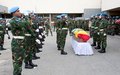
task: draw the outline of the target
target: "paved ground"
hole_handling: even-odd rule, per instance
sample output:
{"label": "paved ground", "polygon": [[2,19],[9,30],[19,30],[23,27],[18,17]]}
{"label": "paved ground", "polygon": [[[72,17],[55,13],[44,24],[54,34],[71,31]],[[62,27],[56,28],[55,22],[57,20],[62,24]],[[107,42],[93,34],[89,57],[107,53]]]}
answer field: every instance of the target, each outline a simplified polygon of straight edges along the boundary
{"label": "paved ground", "polygon": [[[108,36],[108,42],[107,53],[103,54],[98,53],[97,50],[96,51],[93,47],[94,53],[94,55],[92,56],[79,56],[75,55],[72,49],[70,39],[71,41],[71,37],[69,35],[67,38],[65,50],[66,51],[68,52],[68,55],[64,56],[65,55],[60,55],[60,51],[57,50],[56,43],[56,38],[55,32],[53,37],[51,36],[47,37],[45,43],[43,50],[42,48],[43,52],[42,53],[38,53],[38,57],[39,56],[42,58],[38,60],[33,61],[35,62],[34,63],[38,64],[38,67],[33,69],[27,70],[29,69],[24,69],[24,65],[22,75],[120,75],[120,41],[120,36]],[[12,62],[11,57],[10,40],[7,39],[7,35],[6,34],[5,47],[6,48],[8,49],[4,51],[0,51],[1,54],[2,52],[2,55],[0,55],[0,75],[12,75]],[[88,41],[91,43],[92,40]]]}

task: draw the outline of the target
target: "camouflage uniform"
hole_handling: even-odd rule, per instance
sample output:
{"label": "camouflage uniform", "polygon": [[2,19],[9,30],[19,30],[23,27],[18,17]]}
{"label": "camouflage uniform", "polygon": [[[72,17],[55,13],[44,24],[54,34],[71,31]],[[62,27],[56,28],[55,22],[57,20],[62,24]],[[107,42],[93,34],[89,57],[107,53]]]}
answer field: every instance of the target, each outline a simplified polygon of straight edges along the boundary
{"label": "camouflage uniform", "polygon": [[53,36],[51,28],[48,22],[49,21],[45,21],[45,27],[46,35],[48,36],[50,30],[51,36]]}
{"label": "camouflage uniform", "polygon": [[6,25],[3,19],[2,18],[0,25],[0,50],[6,50],[3,48],[4,42],[4,37],[5,33]]}
{"label": "camouflage uniform", "polygon": [[13,38],[11,44],[12,52],[13,66],[14,70],[13,68],[13,75],[21,75],[22,69],[22,64],[25,56],[25,52],[24,41],[25,43],[24,36],[25,25],[22,20],[22,19],[17,17],[13,17],[10,22],[11,26],[11,31],[13,35]]}
{"label": "camouflage uniform", "polygon": [[100,21],[99,23],[99,19],[95,19],[95,17],[92,21],[92,24],[90,28],[91,28],[91,32],[90,33],[93,38],[93,42],[92,46],[96,46],[96,45],[98,38],[98,34],[97,34]]}
{"label": "camouflage uniform", "polygon": [[68,25],[67,27],[66,20],[65,19],[61,19],[59,22],[57,34],[57,39],[58,37],[57,41],[58,39],[58,44],[60,51],[61,49],[61,54],[66,55],[67,54],[64,50],[65,43],[68,30]]}
{"label": "camouflage uniform", "polygon": [[98,31],[99,39],[98,43],[101,47],[101,50],[98,52],[102,53],[105,53],[106,52],[107,42],[107,33],[108,21],[106,19],[102,19],[99,27],[99,33]]}
{"label": "camouflage uniform", "polygon": [[69,20],[68,24],[69,30],[70,37],[72,35],[72,31],[75,27],[74,22],[73,20]]}
{"label": "camouflage uniform", "polygon": [[[34,33],[31,28],[30,21],[28,17],[24,17],[26,18],[23,18],[23,22],[25,25],[25,31],[24,29],[25,37],[25,68],[31,69],[35,66],[34,65],[32,62],[32,51],[33,53],[32,44],[32,37],[36,36],[34,34]],[[36,64],[36,66],[37,66],[37,65]]]}
{"label": "camouflage uniform", "polygon": [[107,32],[108,34],[114,36],[115,34],[115,28],[116,28],[114,20],[111,19],[107,22],[109,22],[109,24],[107,28],[108,31]]}
{"label": "camouflage uniform", "polygon": [[38,50],[38,46],[42,46],[37,44],[39,43],[36,42],[36,40],[38,37],[38,32],[35,31],[38,29],[38,20],[36,20],[35,15],[33,15],[31,16],[35,18],[33,19],[31,19],[31,28],[34,34],[35,35],[31,38],[32,42],[31,40],[32,44],[32,46],[31,46],[33,51],[32,55],[33,53],[33,59],[39,59],[41,57],[37,57],[36,54]]}
{"label": "camouflage uniform", "polygon": [[57,36],[56,41],[58,50],[60,50],[60,36],[59,38],[60,34],[60,20],[57,20],[56,25],[56,30]]}

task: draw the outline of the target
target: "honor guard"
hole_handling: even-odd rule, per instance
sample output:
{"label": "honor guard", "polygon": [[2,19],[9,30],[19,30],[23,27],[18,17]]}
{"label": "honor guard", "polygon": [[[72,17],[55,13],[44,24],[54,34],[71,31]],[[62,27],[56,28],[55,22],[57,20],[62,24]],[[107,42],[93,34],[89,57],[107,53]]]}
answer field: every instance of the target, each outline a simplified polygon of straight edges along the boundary
{"label": "honor guard", "polygon": [[13,17],[10,21],[11,27],[11,31],[13,36],[11,44],[12,55],[13,65],[13,75],[21,75],[23,62],[25,55],[25,48],[24,46],[25,42],[25,38],[24,40],[25,36],[25,32],[24,34],[25,27],[25,24],[23,22],[22,17],[21,19],[22,15],[20,12],[19,7],[14,7],[10,9],[10,13],[11,13]]}

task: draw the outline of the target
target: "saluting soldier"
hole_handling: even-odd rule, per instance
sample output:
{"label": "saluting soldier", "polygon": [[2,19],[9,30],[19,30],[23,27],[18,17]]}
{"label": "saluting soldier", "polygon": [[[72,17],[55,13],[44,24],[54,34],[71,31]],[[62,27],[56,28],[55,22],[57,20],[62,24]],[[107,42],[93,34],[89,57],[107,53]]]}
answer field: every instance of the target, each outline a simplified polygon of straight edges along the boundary
{"label": "saluting soldier", "polygon": [[14,16],[13,17],[10,21],[11,27],[11,31],[13,36],[11,44],[12,52],[13,66],[13,75],[21,75],[22,70],[22,66],[25,55],[25,46],[24,48],[25,39],[24,41],[25,36],[24,38],[25,33],[24,32],[25,28],[25,24],[23,22],[22,17],[21,19],[22,15],[19,10],[19,7],[14,7],[10,9],[10,13]]}

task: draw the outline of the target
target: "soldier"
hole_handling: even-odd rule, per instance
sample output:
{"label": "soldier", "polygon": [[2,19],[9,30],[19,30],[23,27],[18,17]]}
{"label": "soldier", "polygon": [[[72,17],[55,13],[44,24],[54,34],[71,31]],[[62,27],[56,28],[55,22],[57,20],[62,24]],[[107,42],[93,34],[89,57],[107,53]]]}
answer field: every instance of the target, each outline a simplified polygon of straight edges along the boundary
{"label": "soldier", "polygon": [[97,35],[98,30],[99,22],[100,24],[99,19],[100,21],[99,16],[101,14],[98,14],[95,16],[96,17],[92,19],[92,24],[90,28],[91,28],[91,36],[93,37],[93,41],[92,46],[97,46],[98,48],[97,44],[98,34]]}
{"label": "soldier", "polygon": [[10,21],[11,27],[11,31],[13,36],[11,44],[12,52],[13,66],[13,75],[21,75],[22,70],[22,66],[25,55],[25,51],[24,42],[25,42],[24,37],[25,33],[24,32],[25,28],[25,24],[23,22],[22,17],[21,19],[22,15],[19,10],[19,7],[14,7],[10,9],[10,13],[14,16],[13,17]]}
{"label": "soldier", "polygon": [[49,24],[48,18],[45,22],[45,27],[46,35],[48,36],[50,30],[51,36],[53,36],[52,32],[51,27]]}
{"label": "soldier", "polygon": [[64,51],[64,48],[67,34],[68,30],[68,26],[66,22],[66,19],[64,15],[61,16],[62,18],[59,22],[56,28],[57,30],[57,44],[58,50],[61,50],[61,54],[63,55],[67,55],[67,52]]}
{"label": "soldier", "polygon": [[0,21],[0,50],[5,50],[7,49],[3,48],[4,42],[4,38],[6,27],[6,20],[2,19]]}
{"label": "soldier", "polygon": [[99,35],[99,40],[98,44],[101,46],[101,50],[97,52],[101,53],[105,53],[106,52],[107,42],[107,32],[108,22],[106,18],[108,16],[106,14],[102,14],[100,15],[101,21],[101,23],[100,23],[98,35]]}
{"label": "soldier", "polygon": [[111,18],[110,17],[108,23],[109,21],[109,25],[107,29],[108,31],[106,32],[110,35],[114,36],[115,34],[115,30],[116,26],[115,25],[115,21]]}
{"label": "soldier", "polygon": [[32,51],[33,53],[32,46],[32,39],[31,41],[32,37],[34,37],[35,36],[33,31],[32,31],[29,18],[26,16],[27,17],[23,18],[23,22],[25,25],[25,31],[24,29],[25,35],[25,68],[30,69],[35,68],[33,67],[37,67],[37,65],[33,64],[32,59]]}
{"label": "soldier", "polygon": [[[32,49],[33,49],[33,53],[32,53],[33,54],[33,60],[35,60],[35,59],[40,59],[41,58],[36,55],[37,51],[38,51],[37,46],[41,46],[41,44],[39,43],[38,42],[36,43],[37,40],[39,40],[37,39],[38,32],[35,31],[38,30],[38,25],[37,25],[37,21],[34,14],[33,14],[30,15],[30,20],[31,20],[31,28],[35,35],[35,36],[30,39],[32,40]],[[37,39],[37,40],[36,40]],[[38,45],[39,44],[39,45]]]}
{"label": "soldier", "polygon": [[72,35],[72,31],[75,27],[74,22],[71,18],[68,22],[69,29],[69,33],[71,37]]}

